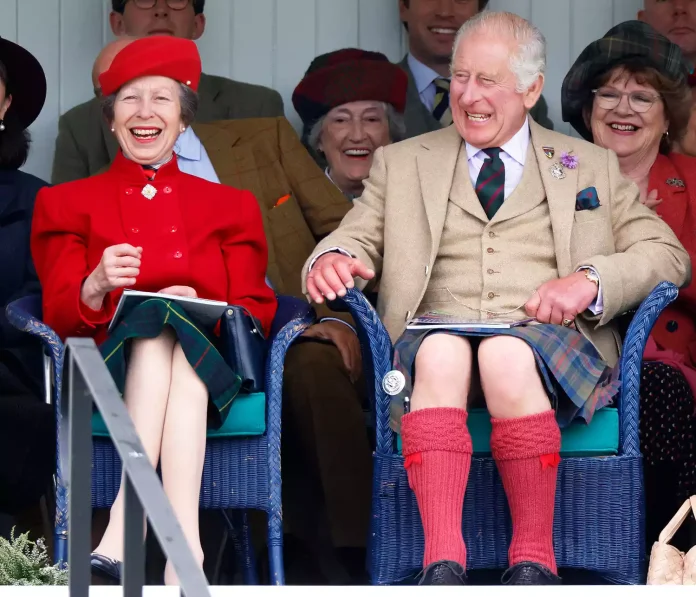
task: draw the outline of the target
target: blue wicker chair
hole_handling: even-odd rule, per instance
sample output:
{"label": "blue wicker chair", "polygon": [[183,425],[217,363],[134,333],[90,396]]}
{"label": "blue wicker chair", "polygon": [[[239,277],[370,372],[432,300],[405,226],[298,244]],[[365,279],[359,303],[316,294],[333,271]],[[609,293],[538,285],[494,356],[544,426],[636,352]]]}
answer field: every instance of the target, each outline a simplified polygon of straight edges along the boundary
{"label": "blue wicker chair", "polygon": [[[615,415],[619,428],[616,454],[602,457],[565,457],[560,464],[555,509],[554,541],[559,567],[591,570],[612,582],[629,584],[644,582],[644,498],[642,480],[642,462],[639,443],[639,386],[642,355],[650,331],[663,308],[677,297],[677,288],[663,281],[645,300],[632,318],[626,334],[620,363],[622,388]],[[392,346],[385,329],[373,308],[359,291],[351,289],[342,300],[357,322],[366,368],[375,372],[370,387],[376,407],[376,450],[374,456],[372,522],[368,563],[373,584],[394,584],[408,581],[421,568],[424,545],[423,531],[415,497],[408,484],[396,436],[389,426],[389,398],[381,387],[381,379],[391,368]],[[463,525],[468,551],[469,569],[503,569],[507,567],[507,550],[512,533],[505,494],[492,458],[476,455],[476,447],[464,506]]]}
{"label": "blue wicker chair", "polygon": [[[257,584],[257,577],[245,510],[256,509],[266,511],[268,518],[268,546],[271,584],[284,584],[282,541],[281,474],[280,443],[283,363],[288,346],[315,320],[314,312],[306,302],[289,297],[279,297],[279,307],[273,325],[266,371],[266,431],[259,436],[231,438],[227,437],[211,438],[207,442],[200,503],[201,509],[235,510],[234,532],[241,540],[241,557],[245,583]],[[41,338],[46,354],[46,379],[57,414],[57,431],[60,431],[60,402],[64,346],[52,329],[42,323],[41,297],[29,296],[13,302],[6,308],[8,319],[14,327]],[[93,437],[92,507],[107,508],[113,503],[120,484],[121,462],[112,443],[107,437]],[[67,495],[63,485],[60,455],[60,442],[58,440],[55,483],[56,500],[55,541],[55,561],[67,562],[68,518]]]}

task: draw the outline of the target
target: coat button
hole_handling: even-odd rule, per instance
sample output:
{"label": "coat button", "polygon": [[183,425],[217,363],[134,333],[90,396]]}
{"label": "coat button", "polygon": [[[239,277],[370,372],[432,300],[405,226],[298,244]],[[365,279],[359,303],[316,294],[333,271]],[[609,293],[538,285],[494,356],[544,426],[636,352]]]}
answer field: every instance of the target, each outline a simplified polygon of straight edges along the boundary
{"label": "coat button", "polygon": [[182,253],[181,251],[176,251],[173,255],[173,257],[177,259],[181,258],[183,254]]}
{"label": "coat button", "polygon": [[667,322],[666,327],[667,331],[671,333],[676,332],[678,329],[678,324],[675,320],[671,320]]}
{"label": "coat button", "polygon": [[165,194],[169,194],[172,192],[172,188],[170,186],[166,186],[162,189]]}
{"label": "coat button", "polygon": [[494,253],[494,249],[489,247],[487,250],[487,253],[491,254]]}
{"label": "coat button", "polygon": [[411,311],[407,311],[405,319],[408,321],[410,318],[411,320]]}
{"label": "coat button", "polygon": [[139,229],[134,227],[134,228],[131,229],[131,232],[135,234],[139,233]]}
{"label": "coat button", "polygon": [[487,272],[490,275],[494,274],[496,272],[492,269],[488,269]]}
{"label": "coat button", "polygon": [[495,293],[491,292],[489,292],[487,296],[488,296],[488,298],[492,300],[494,297],[495,299]]}
{"label": "coat button", "polygon": [[131,195],[133,194],[133,190],[132,188],[128,188],[125,190],[125,194],[127,195]]}
{"label": "coat button", "polygon": [[176,226],[172,226],[171,228],[171,232],[174,233],[176,233],[178,229]]}
{"label": "coat button", "polygon": [[495,238],[497,236],[494,232],[490,231],[489,233],[489,237],[491,238]]}

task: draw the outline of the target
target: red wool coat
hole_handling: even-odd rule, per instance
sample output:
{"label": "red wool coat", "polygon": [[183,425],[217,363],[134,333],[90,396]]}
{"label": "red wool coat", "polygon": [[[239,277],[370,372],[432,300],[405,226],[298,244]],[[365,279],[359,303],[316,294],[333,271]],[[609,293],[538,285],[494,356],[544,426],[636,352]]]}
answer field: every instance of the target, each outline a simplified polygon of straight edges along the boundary
{"label": "red wool coat", "polygon": [[45,323],[53,328],[60,337],[94,337],[98,345],[103,341],[122,291],[118,289],[107,296],[100,311],[93,311],[80,302],[82,281],[96,268],[106,247],[124,243],[143,248],[141,267],[134,289],[155,292],[172,285],[186,285],[194,288],[200,298],[222,300],[248,308],[268,332],[277,304],[273,291],[266,285],[267,246],[258,204],[251,193],[211,182],[180,172],[175,158],[160,168],[151,184],[158,192],[149,200],[140,192],[149,182],[141,166],[127,159],[120,152],[107,173],[43,189],[37,195],[32,228],[31,249],[43,293],[43,315]]}
{"label": "red wool coat", "polygon": [[[672,153],[667,156],[660,154],[650,171],[648,190],[657,189],[662,202],[655,210],[672,229],[691,257],[692,263],[696,263],[696,159],[680,154]],[[666,308],[655,325],[651,335],[660,348],[674,351],[685,357],[685,363],[692,367],[696,366],[696,283],[692,281],[686,288],[680,289],[678,299]],[[682,181],[684,186],[678,186],[677,181]]]}

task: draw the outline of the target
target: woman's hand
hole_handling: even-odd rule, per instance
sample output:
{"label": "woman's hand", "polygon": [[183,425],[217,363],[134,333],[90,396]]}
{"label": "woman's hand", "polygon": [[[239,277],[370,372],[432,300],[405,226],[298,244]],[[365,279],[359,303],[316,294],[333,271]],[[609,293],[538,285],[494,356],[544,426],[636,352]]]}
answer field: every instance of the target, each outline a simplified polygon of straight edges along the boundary
{"label": "woman's hand", "polygon": [[163,289],[158,292],[164,294],[193,298],[198,298],[196,290],[189,286],[175,285]]}
{"label": "woman's hand", "polygon": [[658,205],[662,203],[662,199],[658,197],[658,193],[657,189],[653,189],[653,190],[649,192],[647,196],[643,196],[641,193],[640,202],[647,207],[654,210]]}
{"label": "woman's hand", "polygon": [[100,262],[91,274],[86,278],[81,291],[81,300],[85,305],[94,310],[101,309],[104,297],[109,293],[117,289],[134,285],[140,272],[142,247],[134,247],[128,243],[107,247],[104,251]]}

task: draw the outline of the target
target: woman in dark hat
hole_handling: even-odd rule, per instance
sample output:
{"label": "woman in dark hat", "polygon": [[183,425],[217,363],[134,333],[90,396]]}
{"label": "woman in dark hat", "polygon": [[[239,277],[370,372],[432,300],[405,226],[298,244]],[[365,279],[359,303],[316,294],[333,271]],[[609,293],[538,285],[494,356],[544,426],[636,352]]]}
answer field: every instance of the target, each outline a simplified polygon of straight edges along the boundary
{"label": "woman in dark hat", "polygon": [[[169,36],[153,36],[135,40],[117,53],[108,70],[100,75],[103,113],[121,149],[107,172],[42,190],[37,197],[31,246],[43,293],[43,319],[62,337],[94,337],[119,389],[152,465],[161,464],[163,486],[191,549],[202,564],[198,506],[205,451],[207,425],[221,427],[241,386],[241,378],[218,353],[215,329],[187,313],[180,304],[165,297],[151,297],[124,314],[119,324],[109,330],[124,288],[194,298],[213,299],[245,307],[268,333],[277,305],[273,291],[265,282],[267,248],[259,206],[251,193],[180,172],[173,149],[178,138],[194,118],[198,100],[196,92],[201,74],[200,56],[194,42]],[[111,510],[109,525],[91,558],[93,572],[116,583],[120,579],[123,550],[123,496],[120,490]],[[178,578],[169,562],[165,569],[165,583],[174,585]]]}
{"label": "woman in dark hat", "polygon": [[6,304],[17,298],[40,291],[29,248],[32,213],[36,194],[47,183],[18,169],[27,161],[30,144],[28,128],[38,116],[43,106],[46,94],[46,82],[43,70],[34,56],[17,44],[0,38],[0,262],[2,269],[0,290],[0,453],[13,454],[14,458],[5,458],[0,469],[0,511],[14,513],[34,506],[49,487],[53,467],[54,429],[52,409],[43,400],[41,347],[31,337],[16,330],[8,323],[5,313]]}
{"label": "woman in dark hat", "polygon": [[327,53],[314,59],[292,95],[292,102],[304,123],[303,140],[332,181],[351,200],[362,194],[363,180],[368,176],[374,153],[379,147],[402,139],[405,132],[403,117],[406,102],[407,76],[400,67],[391,63],[384,54],[350,48]]}
{"label": "woman in dark hat", "polygon": [[[580,55],[565,78],[562,89],[563,120],[571,124],[584,138],[616,153],[622,174],[640,188],[641,202],[658,213],[671,227],[691,256],[692,263],[696,258],[696,159],[674,152],[685,132],[692,100],[687,82],[688,72],[679,48],[642,21],[629,21],[613,27],[604,37],[589,44]],[[680,290],[679,298],[665,310],[653,329],[644,358],[641,385],[641,446],[644,457],[647,498],[647,540],[649,546],[686,497],[696,493],[696,419],[694,413],[696,390],[696,284]]]}

